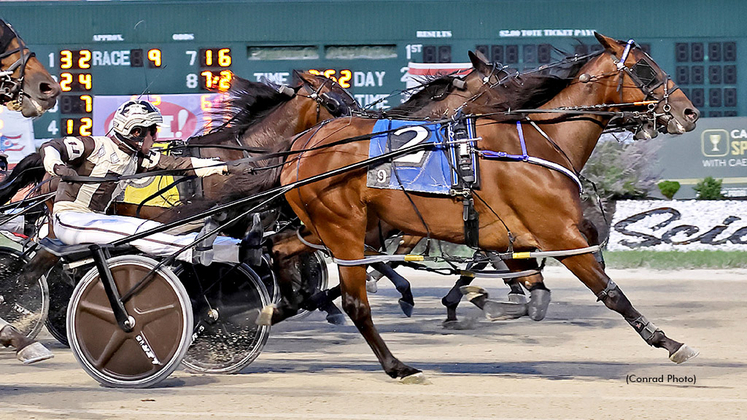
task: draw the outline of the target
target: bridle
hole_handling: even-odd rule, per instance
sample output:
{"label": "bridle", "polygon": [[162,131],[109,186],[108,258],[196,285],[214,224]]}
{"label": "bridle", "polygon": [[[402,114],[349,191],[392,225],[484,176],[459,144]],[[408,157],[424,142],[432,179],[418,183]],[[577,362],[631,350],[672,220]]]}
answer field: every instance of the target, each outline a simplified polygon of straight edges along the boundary
{"label": "bridle", "polygon": [[[0,28],[3,32],[0,36],[0,61],[16,53],[20,53],[20,57],[6,69],[0,68],[0,104],[4,105],[17,100],[19,106],[24,94],[22,89],[25,73],[26,65],[31,57],[35,57],[35,53],[31,52],[26,45],[9,24],[0,19]],[[8,49],[13,39],[17,39],[19,47],[8,51]],[[13,78],[12,76],[16,69],[20,69],[20,74],[18,78]]]}
{"label": "bridle", "polygon": [[333,80],[328,78],[323,78],[325,79],[316,90],[302,78],[302,86],[308,95],[303,95],[296,92],[297,95],[311,99],[316,102],[317,123],[320,119],[321,106],[323,107],[334,117],[336,117],[352,115],[352,110],[339,93],[330,91],[325,92],[321,92],[328,82],[333,86],[337,86],[355,105],[356,101],[352,95]]}
{"label": "bridle", "polygon": [[[640,48],[631,38],[627,43],[619,60],[613,55],[611,55],[612,59],[616,66],[618,73],[623,73],[629,76],[635,85],[644,95],[644,101],[653,100],[657,102],[648,104],[647,118],[655,127],[657,118],[668,115],[673,118],[670,112],[671,108],[669,101],[669,96],[680,88],[675,83],[673,89],[669,91],[669,82],[671,78],[667,73],[660,69],[657,71],[650,56],[645,51],[641,50],[644,56],[638,60],[635,64],[629,67],[624,64],[633,48]],[[624,77],[620,77],[618,87],[622,101]],[[653,92],[661,86],[663,86],[663,94],[660,98]],[[663,113],[657,115],[656,108],[663,102],[662,109]]]}

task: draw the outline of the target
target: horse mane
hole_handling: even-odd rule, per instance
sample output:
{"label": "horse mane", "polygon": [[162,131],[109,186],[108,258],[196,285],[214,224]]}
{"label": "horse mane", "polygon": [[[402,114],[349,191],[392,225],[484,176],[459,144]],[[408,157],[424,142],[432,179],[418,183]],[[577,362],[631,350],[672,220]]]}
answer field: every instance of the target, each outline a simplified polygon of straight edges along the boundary
{"label": "horse mane", "polygon": [[398,106],[383,112],[383,115],[390,117],[405,117],[421,109],[425,106],[435,101],[441,101],[453,91],[454,87],[453,82],[459,76],[451,75],[428,75],[420,82],[419,90],[408,98],[408,100]]}
{"label": "horse mane", "polygon": [[470,111],[477,113],[499,113],[514,109],[535,109],[543,105],[553,98],[569,85],[574,80],[581,68],[593,58],[600,55],[602,51],[580,56],[567,57],[560,61],[542,66],[525,72],[518,72],[509,75],[492,88],[500,97],[501,101],[485,105],[474,105]]}
{"label": "horse mane", "polygon": [[210,130],[210,132],[228,130],[240,136],[250,128],[261,121],[278,107],[292,99],[289,95],[279,92],[280,85],[267,81],[261,82],[253,82],[234,75],[229,89],[226,93],[222,107],[207,112],[213,120],[225,121],[223,124]]}

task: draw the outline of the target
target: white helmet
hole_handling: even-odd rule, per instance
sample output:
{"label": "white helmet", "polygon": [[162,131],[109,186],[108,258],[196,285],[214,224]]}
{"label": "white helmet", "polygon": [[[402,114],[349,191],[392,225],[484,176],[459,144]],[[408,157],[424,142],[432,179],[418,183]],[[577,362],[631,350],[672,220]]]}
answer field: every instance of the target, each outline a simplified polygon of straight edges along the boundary
{"label": "white helmet", "polygon": [[122,104],[116,111],[112,120],[112,128],[115,133],[128,140],[132,138],[131,133],[132,129],[136,127],[146,128],[155,125],[160,125],[163,121],[161,113],[154,105],[147,101],[129,101]]}

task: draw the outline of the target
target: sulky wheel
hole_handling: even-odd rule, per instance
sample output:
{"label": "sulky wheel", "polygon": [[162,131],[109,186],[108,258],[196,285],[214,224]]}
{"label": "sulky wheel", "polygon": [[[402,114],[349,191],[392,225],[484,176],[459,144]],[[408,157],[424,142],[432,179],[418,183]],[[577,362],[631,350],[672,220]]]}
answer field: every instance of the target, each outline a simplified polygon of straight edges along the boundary
{"label": "sulky wheel", "polygon": [[76,284],[86,272],[82,268],[78,268],[70,270],[65,270],[62,263],[59,263],[47,273],[46,278],[49,289],[50,298],[49,311],[45,324],[50,334],[59,342],[65,346],[70,346],[67,337],[66,324],[67,310],[69,302]]}
{"label": "sulky wheel", "polygon": [[31,339],[35,338],[43,327],[49,308],[49,293],[46,280],[43,276],[29,284],[19,284],[18,274],[23,270],[27,262],[21,251],[10,248],[0,247],[0,317]]}
{"label": "sulky wheel", "polygon": [[[123,331],[116,321],[97,269],[90,270],[74,289],[67,313],[67,334],[73,354],[88,374],[105,386],[141,388],[155,385],[170,375],[179,365],[191,342],[193,319],[192,308],[188,294],[178,278],[167,268],[161,267],[141,289],[124,302],[124,306],[130,317],[134,319],[134,329],[129,332]],[[158,264],[149,257],[127,255],[106,260],[120,296],[125,294]]]}
{"label": "sulky wheel", "polygon": [[178,275],[189,291],[192,300],[195,317],[195,325],[192,344],[182,362],[189,371],[204,373],[236,373],[254,361],[266,343],[270,330],[268,326],[258,326],[256,322],[261,310],[272,302],[260,277],[253,269],[244,264],[220,264],[214,263],[208,267],[184,264]]}

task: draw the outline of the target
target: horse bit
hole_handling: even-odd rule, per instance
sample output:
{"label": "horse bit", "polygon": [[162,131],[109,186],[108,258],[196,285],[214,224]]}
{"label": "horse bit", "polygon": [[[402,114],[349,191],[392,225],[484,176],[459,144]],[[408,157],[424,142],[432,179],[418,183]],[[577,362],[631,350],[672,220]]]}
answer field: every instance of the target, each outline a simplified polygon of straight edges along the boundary
{"label": "horse bit", "polygon": [[[18,102],[11,108],[16,109],[20,108],[24,93],[22,89],[25,72],[25,68],[30,58],[36,56],[28,48],[20,37],[16,33],[10,25],[0,20],[0,27],[3,31],[0,37],[0,54],[0,61],[16,53],[21,52],[20,58],[4,70],[0,68],[0,104],[7,105],[15,101]],[[13,39],[18,39],[19,47],[9,51],[7,49]],[[20,77],[15,79],[11,76],[20,66]]]}

